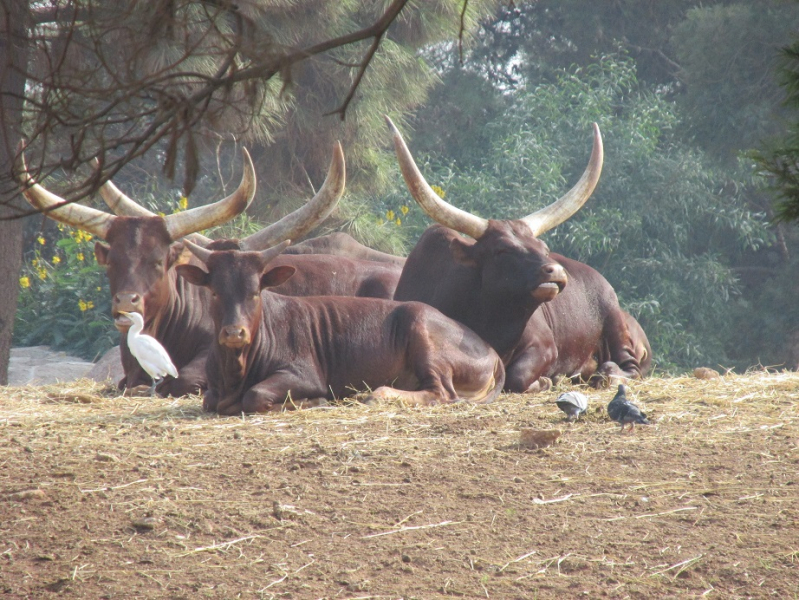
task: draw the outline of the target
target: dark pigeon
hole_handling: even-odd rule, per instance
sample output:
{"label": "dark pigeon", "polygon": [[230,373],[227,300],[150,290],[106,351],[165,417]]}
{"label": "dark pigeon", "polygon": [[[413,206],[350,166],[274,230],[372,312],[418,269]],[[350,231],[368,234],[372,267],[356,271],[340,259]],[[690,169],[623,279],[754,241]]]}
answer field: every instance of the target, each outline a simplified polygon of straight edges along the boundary
{"label": "dark pigeon", "polygon": [[559,409],[563,411],[567,416],[567,420],[572,421],[586,412],[588,405],[588,398],[583,394],[579,392],[568,392],[562,394],[557,398],[556,403]]}
{"label": "dark pigeon", "polygon": [[608,414],[612,420],[620,423],[621,427],[620,434],[624,429],[628,422],[631,426],[630,430],[632,431],[636,423],[643,424],[649,424],[645,413],[641,412],[639,408],[627,399],[626,394],[629,388],[624,384],[618,386],[618,392],[608,405],[607,410]]}

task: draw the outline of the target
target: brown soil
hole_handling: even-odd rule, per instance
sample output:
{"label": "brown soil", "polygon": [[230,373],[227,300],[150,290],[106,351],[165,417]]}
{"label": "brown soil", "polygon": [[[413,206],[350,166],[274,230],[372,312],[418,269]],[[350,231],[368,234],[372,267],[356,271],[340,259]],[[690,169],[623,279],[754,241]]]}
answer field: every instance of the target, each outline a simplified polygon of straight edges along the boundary
{"label": "brown soil", "polygon": [[[588,417],[568,425],[553,404],[557,391],[535,396],[513,395],[489,406],[459,405],[417,409],[392,404],[350,406],[245,418],[220,418],[202,413],[199,399],[121,398],[90,382],[41,388],[0,388],[0,593],[5,598],[65,596],[83,598],[538,598],[795,597],[799,575],[799,374],[755,374],[702,381],[693,378],[653,379],[633,385],[634,397],[655,423],[621,435],[603,410],[614,392],[585,390],[591,401]],[[533,450],[518,446],[521,428],[563,430],[554,446]]]}

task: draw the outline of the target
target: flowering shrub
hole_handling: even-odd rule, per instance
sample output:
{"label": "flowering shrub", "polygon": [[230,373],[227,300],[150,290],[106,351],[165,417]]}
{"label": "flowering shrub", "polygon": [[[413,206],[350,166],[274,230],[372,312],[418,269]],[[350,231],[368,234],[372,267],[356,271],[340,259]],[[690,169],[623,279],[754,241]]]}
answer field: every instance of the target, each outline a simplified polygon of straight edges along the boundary
{"label": "flowering shrub", "polygon": [[20,292],[13,342],[18,345],[49,345],[55,348],[68,350],[73,354],[92,359],[118,342],[118,335],[110,316],[110,295],[103,267],[95,261],[93,237],[88,233],[58,225],[58,238],[50,241],[39,235],[19,278]]}

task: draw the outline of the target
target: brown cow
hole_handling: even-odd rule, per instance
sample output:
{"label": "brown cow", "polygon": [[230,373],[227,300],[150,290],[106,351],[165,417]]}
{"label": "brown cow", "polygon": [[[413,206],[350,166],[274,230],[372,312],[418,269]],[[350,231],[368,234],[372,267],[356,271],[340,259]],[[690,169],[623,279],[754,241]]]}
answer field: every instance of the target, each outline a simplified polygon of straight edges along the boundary
{"label": "brown cow", "polygon": [[403,268],[406,258],[375,250],[362,244],[348,234],[341,232],[335,232],[326,235],[302,241],[287,248],[283,254],[317,254],[322,255],[327,254],[363,260],[393,264]]}
{"label": "brown cow", "polygon": [[486,220],[456,208],[441,199],[423,178],[398,130],[389,119],[401,170],[412,195],[429,216],[441,224],[429,227],[408,257],[394,299],[426,302],[474,330],[499,353],[506,365],[506,389],[513,392],[540,391],[551,386],[551,378],[561,376],[576,377],[584,373],[599,348],[608,348],[607,359],[595,369],[597,374],[614,373],[630,378],[640,378],[641,372],[624,316],[613,288],[602,276],[588,265],[554,254],[538,236],[568,219],[588,200],[598,181],[603,159],[601,138],[598,127],[594,124],[594,146],[589,165],[578,183],[558,201],[520,220]]}
{"label": "brown cow", "polygon": [[[347,296],[392,299],[402,270],[400,266],[390,263],[361,260],[326,254],[313,254],[287,255],[281,254],[273,260],[273,267],[286,266],[295,269],[295,275],[271,290],[276,293],[292,296]],[[254,251],[242,240],[229,239],[212,241],[204,246],[211,250],[233,250]]]}
{"label": "brown cow", "polygon": [[[597,387],[611,387],[623,383],[628,377],[611,359],[611,352],[603,337],[600,341],[601,346],[595,350],[595,352],[581,370],[580,375],[572,378],[574,383],[588,382]],[[638,362],[640,368],[641,376],[647,375],[651,367],[652,359],[651,347],[645,332],[636,319],[626,311],[622,310],[624,321],[632,343],[633,354]],[[605,365],[603,371],[599,371],[600,365]]]}
{"label": "brown cow", "polygon": [[[282,265],[293,266],[298,273],[286,283],[272,290],[287,295],[331,295],[368,297],[392,299],[404,262],[403,258],[380,252],[363,245],[347,234],[336,233],[302,242],[299,251],[290,252],[291,247],[277,259]],[[276,240],[275,232],[279,231],[282,238],[291,239],[302,237],[324,220],[334,208],[335,203],[325,204],[310,202],[274,224],[269,226],[239,242],[237,249],[255,251],[265,249]],[[132,200],[111,182],[107,180],[99,190],[104,201],[115,214],[130,216],[156,216],[152,212]],[[211,239],[193,233],[188,239],[205,247],[210,247]]]}
{"label": "brown cow", "polygon": [[[234,194],[222,201],[166,217],[150,216],[115,216],[78,204],[70,204],[33,182],[22,163],[19,170],[23,175],[24,195],[34,207],[60,222],[88,231],[107,243],[97,242],[95,250],[98,261],[106,266],[112,297],[112,315],[122,335],[120,345],[125,377],[118,383],[121,389],[149,385],[151,380],[129,352],[125,335],[131,323],[120,311],[139,312],[145,319],[145,331],[159,341],[168,351],[179,372],[178,379],[168,378],[157,387],[158,394],[176,396],[199,392],[206,388],[205,361],[214,338],[213,325],[207,311],[211,299],[207,291],[188,284],[176,275],[174,267],[183,254],[182,237],[227,221],[244,210],[255,194],[255,171],[245,149],[245,168],[242,183]],[[340,146],[336,146],[328,177],[316,196],[304,207],[242,242],[261,244],[271,236],[281,240],[289,232],[296,231],[300,220],[306,228],[311,215],[328,213],[344,191],[344,157]]]}
{"label": "brown cow", "polygon": [[214,295],[211,308],[217,339],[207,363],[209,387],[204,397],[204,409],[230,415],[305,406],[350,395],[356,390],[371,390],[374,398],[397,398],[412,404],[424,405],[461,399],[489,403],[501,392],[505,372],[498,355],[472,331],[424,303],[404,303],[368,298],[300,297],[281,296],[266,289],[285,282],[295,272],[291,266],[274,266],[274,258],[288,242],[263,252],[211,251],[187,242],[189,249],[203,262],[207,270],[194,265],[179,265],[179,274],[196,285],[210,288]]}

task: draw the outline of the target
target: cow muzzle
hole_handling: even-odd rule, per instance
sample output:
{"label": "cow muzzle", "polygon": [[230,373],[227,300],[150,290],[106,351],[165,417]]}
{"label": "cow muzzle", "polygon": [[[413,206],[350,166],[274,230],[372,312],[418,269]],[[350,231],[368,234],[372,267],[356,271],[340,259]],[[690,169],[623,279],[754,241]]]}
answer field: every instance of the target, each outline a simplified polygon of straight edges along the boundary
{"label": "cow muzzle", "polygon": [[545,264],[541,269],[542,281],[532,291],[532,295],[535,300],[542,302],[547,302],[552,300],[564,289],[568,279],[566,272],[562,265],[555,263]]}
{"label": "cow muzzle", "polygon": [[132,324],[131,320],[120,312],[136,312],[140,314],[144,317],[144,305],[143,298],[140,294],[133,292],[119,292],[112,297],[112,314],[115,326],[121,333],[127,331]]}
{"label": "cow muzzle", "polygon": [[223,327],[220,332],[218,338],[219,345],[232,349],[240,349],[250,344],[251,338],[249,330],[245,326],[232,325]]}

